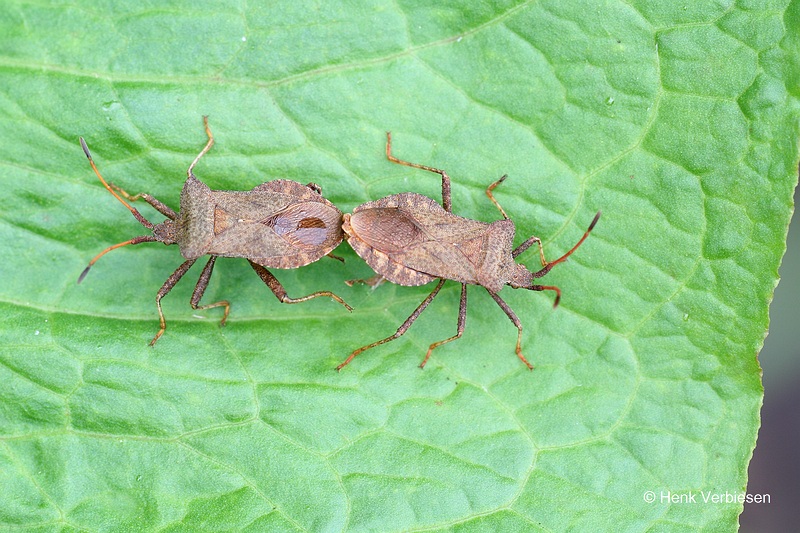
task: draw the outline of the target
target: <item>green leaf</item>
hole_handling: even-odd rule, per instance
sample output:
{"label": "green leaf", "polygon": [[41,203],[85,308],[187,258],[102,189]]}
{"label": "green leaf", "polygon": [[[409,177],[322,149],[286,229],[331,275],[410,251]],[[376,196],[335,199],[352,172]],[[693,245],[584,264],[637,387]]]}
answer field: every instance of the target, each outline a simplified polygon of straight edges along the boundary
{"label": "green leaf", "polygon": [[[735,530],[758,426],[762,391],[758,361],[790,217],[798,158],[800,12],[796,4],[729,2],[457,2],[182,2],[5,3],[0,19],[0,129],[3,193],[0,197],[0,310],[0,523],[3,527],[48,530],[366,531],[449,530]],[[441,199],[438,175],[389,163],[384,156],[385,131],[392,131],[397,157],[447,170],[453,180],[453,212],[486,222],[501,218],[483,191],[504,173],[510,176],[494,193],[517,226],[517,244],[535,233],[551,260],[571,248],[600,209],[604,214],[583,247],[542,281],[563,290],[561,306],[552,310],[552,293],[505,290],[500,293],[524,324],[523,352],[536,368],[530,373],[514,354],[516,329],[483,289],[471,287],[465,336],[435,350],[423,372],[416,368],[430,344],[455,333],[460,288],[452,281],[402,338],[361,354],[338,374],[332,369],[358,347],[393,333],[433,287],[346,286],[343,281],[373,274],[345,243],[337,251],[346,264],[326,259],[298,270],[274,272],[292,297],[330,289],[354,306],[352,315],[328,298],[281,306],[242,259],[220,259],[203,302],[231,301],[229,325],[220,329],[221,309],[194,311],[188,306],[198,266],[163,301],[168,329],[154,349],[146,345],[159,326],[153,296],[182,260],[177,248],[144,243],[104,255],[80,286],[75,281],[89,260],[106,247],[146,232],[97,181],[77,141],[83,135],[103,176],[132,193],[147,192],[176,209],[186,169],[206,141],[200,116],[208,115],[217,143],[194,170],[213,189],[244,190],[276,177],[315,183],[346,213],[365,201],[408,190]],[[534,269],[540,261],[534,248],[518,258]],[[156,222],[163,218],[146,204],[140,211]]]}

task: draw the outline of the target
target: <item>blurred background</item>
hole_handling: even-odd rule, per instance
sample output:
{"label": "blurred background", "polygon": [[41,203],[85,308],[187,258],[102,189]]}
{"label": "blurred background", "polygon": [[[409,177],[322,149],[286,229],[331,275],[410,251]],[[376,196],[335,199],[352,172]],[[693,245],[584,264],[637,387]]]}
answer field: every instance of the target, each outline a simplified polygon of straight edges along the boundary
{"label": "blurred background", "polygon": [[[761,416],[762,422],[754,455],[749,467],[749,480],[747,492],[751,494],[770,494],[771,504],[746,504],[740,519],[741,533],[796,531],[800,520],[800,418],[798,411],[800,400],[800,325],[797,314],[800,297],[800,225],[796,211],[789,228],[787,250],[780,268],[781,279],[771,306],[769,333],[759,358],[762,368],[765,393]],[[795,206],[800,198],[795,190]]]}

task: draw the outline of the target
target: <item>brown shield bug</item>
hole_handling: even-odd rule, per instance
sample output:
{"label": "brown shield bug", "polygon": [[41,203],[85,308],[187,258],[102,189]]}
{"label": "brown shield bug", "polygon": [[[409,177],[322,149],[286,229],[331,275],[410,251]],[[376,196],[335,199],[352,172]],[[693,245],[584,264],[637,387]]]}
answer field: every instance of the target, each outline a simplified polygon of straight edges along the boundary
{"label": "brown shield bug", "polygon": [[[120,188],[105,181],[98,170],[82,137],[80,143],[96,175],[107,190],[124,205],[143,226],[152,231],[152,235],[142,235],[107,248],[94,257],[78,279],[80,284],[94,263],[106,253],[119,247],[147,242],[160,242],[166,245],[177,244],[185,260],[169,277],[157,293],[156,301],[161,327],[149,345],[154,345],[165,331],[166,325],[160,302],[202,255],[210,255],[193,292],[190,302],[193,309],[225,308],[219,325],[225,325],[231,305],[225,300],[205,305],[198,305],[206,290],[217,256],[246,258],[258,275],[282,303],[298,303],[322,296],[330,297],[352,312],[351,307],[338,296],[328,291],[319,291],[300,298],[291,298],[268,268],[290,269],[307,265],[327,255],[338,259],[330,253],[343,239],[341,211],[322,196],[320,187],[312,183],[306,185],[283,179],[266,182],[248,191],[213,191],[193,175],[193,168],[215,142],[205,116],[204,123],[208,142],[189,167],[180,198],[180,209],[177,213],[149,194],[130,195]],[[152,224],[126,201],[144,200],[168,219],[158,224]]]}
{"label": "brown shield bug", "polygon": [[[554,286],[533,284],[535,279],[543,277],[556,265],[564,261],[582,244],[594,227],[602,213],[597,213],[582,237],[568,252],[554,261],[546,262],[540,238],[533,236],[513,249],[515,226],[491,193],[507,176],[502,177],[487,188],[486,194],[503,215],[503,220],[487,223],[452,215],[449,176],[442,170],[397,159],[391,153],[391,134],[387,132],[386,156],[392,162],[440,174],[442,178],[442,205],[427,197],[416,193],[397,194],[363,204],[344,216],[343,228],[349,243],[356,252],[379,275],[365,282],[374,283],[383,279],[405,286],[419,286],[438,279],[437,285],[393,335],[355,350],[336,370],[341,369],[362,352],[395,339],[403,335],[439,292],[446,280],[453,280],[462,284],[456,335],[431,344],[419,367],[424,367],[434,349],[461,337],[465,326],[468,284],[483,286],[518,329],[516,355],[530,369],[534,369],[521,352],[522,325],[515,313],[497,294],[505,285],[536,291],[550,290],[556,293],[554,308],[560,301],[560,289]],[[534,273],[514,259],[534,244],[538,245],[542,268]]]}

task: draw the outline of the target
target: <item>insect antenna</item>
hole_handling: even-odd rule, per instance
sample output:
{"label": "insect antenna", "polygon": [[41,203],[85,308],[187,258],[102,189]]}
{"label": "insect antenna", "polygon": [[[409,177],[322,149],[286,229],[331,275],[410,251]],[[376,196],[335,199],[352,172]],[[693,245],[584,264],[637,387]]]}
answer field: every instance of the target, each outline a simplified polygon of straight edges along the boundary
{"label": "insect antenna", "polygon": [[[556,260],[546,263],[542,269],[534,273],[533,274],[533,278],[538,278],[544,276],[551,270],[553,266],[565,261],[570,255],[576,251],[581,244],[585,241],[589,234],[595,226],[601,215],[601,211],[598,211],[586,231],[578,242],[566,253]],[[543,287],[543,289],[550,290],[554,290],[554,287]],[[560,294],[560,290],[555,301],[557,306]],[[543,290],[541,289],[535,289],[538,290]]]}
{"label": "insect antenna", "polygon": [[[108,184],[99,171],[94,162],[87,145],[81,136],[80,143],[82,148],[89,161],[92,168],[104,187],[130,211],[137,220],[145,227],[151,230],[156,226],[149,221],[136,209],[127,202]],[[158,240],[154,235],[144,235],[111,246],[102,251],[90,261],[79,277],[77,283],[81,283],[91,268],[98,259],[107,253],[113,250],[127,245],[138,244],[144,242],[154,242]]]}
{"label": "insect antenna", "polygon": [[155,236],[149,235],[143,235],[108,247],[93,258],[79,276],[77,283],[80,284],[96,261],[105,254],[115,249],[128,245],[138,244],[144,242],[156,242],[157,240]]}
{"label": "insect antenna", "polygon": [[555,292],[556,294],[553,305],[553,308],[555,308],[559,305],[561,296],[561,290],[556,286],[533,285],[524,288],[535,291],[539,291],[550,290]]}
{"label": "insect antenna", "polygon": [[120,196],[106,181],[102,176],[96,166],[90,153],[87,145],[82,137],[80,137],[80,143],[84,152],[88,159],[95,173],[105,188],[129,210],[137,220],[145,227],[152,230],[155,226],[151,222],[144,218],[138,210],[133,207]]}

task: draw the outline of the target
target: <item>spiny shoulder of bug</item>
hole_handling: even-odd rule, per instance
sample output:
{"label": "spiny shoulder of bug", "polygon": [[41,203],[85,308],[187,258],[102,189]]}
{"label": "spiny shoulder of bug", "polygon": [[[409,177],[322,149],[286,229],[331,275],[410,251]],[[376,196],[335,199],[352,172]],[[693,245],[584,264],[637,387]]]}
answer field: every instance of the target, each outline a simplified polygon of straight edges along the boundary
{"label": "spiny shoulder of bug", "polygon": [[[485,275],[485,286],[496,288],[495,292],[507,284],[512,288],[539,291],[543,290],[543,286],[533,282],[547,274],[555,265],[564,261],[578,248],[593,228],[600,216],[599,211],[585,234],[573,248],[557,260],[545,263],[537,270],[531,270],[523,263],[517,262],[516,258],[535,244],[542,246],[539,238],[535,236],[530,237],[515,248],[513,243],[516,232],[516,225],[495,200],[493,196],[489,194],[490,199],[495,203],[502,214],[503,218],[488,223],[481,248],[482,262],[482,269]],[[503,182],[508,176],[504,175],[487,190],[488,194],[498,184]],[[558,305],[558,298],[554,304]]]}
{"label": "spiny shoulder of bug", "polygon": [[[502,218],[489,222],[484,222],[487,226],[482,252],[484,254],[485,267],[497,277],[492,282],[500,287],[507,285],[515,289],[539,290],[534,280],[543,276],[549,272],[553,265],[546,265],[536,271],[529,270],[525,264],[516,261],[516,257],[525,251],[537,240],[533,236],[515,249],[513,243],[516,232],[516,225],[494,198],[491,192],[495,187],[506,180],[509,175],[505,174],[490,186],[488,190],[481,190],[484,202],[487,194],[500,211]],[[480,212],[485,210],[476,200],[472,206],[472,211]],[[463,217],[450,213],[454,216]]]}
{"label": "spiny shoulder of bug", "polygon": [[[492,193],[495,188],[506,180],[509,175],[505,174],[485,190],[486,194],[502,215],[502,219],[489,224],[484,239],[482,254],[490,275],[492,284],[500,287],[507,285],[516,288],[539,291],[544,290],[555,290],[559,296],[560,292],[557,288],[535,284],[535,280],[548,274],[554,266],[567,260],[581,245],[586,239],[597,223],[601,215],[601,211],[597,212],[583,235],[573,247],[558,259],[551,261],[545,261],[541,240],[535,236],[531,236],[514,249],[513,242],[517,227],[497,201]],[[528,269],[524,264],[516,262],[516,258],[535,244],[538,248],[542,264],[540,269],[533,271]],[[559,297],[557,296],[554,305],[558,305]]]}
{"label": "spiny shoulder of bug", "polygon": [[[142,215],[137,216],[138,210],[131,207],[131,212],[139,221],[142,225],[151,230],[156,242],[160,242],[166,245],[178,244],[184,233],[183,229],[189,223],[189,219],[193,214],[186,204],[187,200],[196,202],[203,199],[196,189],[209,188],[192,174],[185,180],[180,199],[180,207],[177,212],[167,213],[153,205],[162,214],[167,217],[161,223],[153,223]],[[147,203],[159,202],[154,197],[150,196],[152,200]]]}
{"label": "spiny shoulder of bug", "polygon": [[152,229],[153,234],[157,241],[166,245],[177,244],[181,245],[191,238],[191,233],[190,229],[196,219],[208,216],[209,213],[213,213],[213,203],[212,192],[223,193],[233,191],[212,191],[209,186],[196,177],[194,173],[190,171],[183,185],[180,196],[180,207],[174,218],[169,217],[160,223],[154,225]]}
{"label": "spiny shoulder of bug", "polygon": [[209,189],[207,185],[199,180],[194,174],[190,174],[185,181],[181,192],[179,209],[174,218],[168,217],[161,222],[153,226],[152,230],[153,234],[157,241],[166,245],[179,244],[181,240],[186,238],[186,227],[191,223],[191,219],[197,214],[198,203],[207,203],[211,200],[204,198],[203,189]]}
{"label": "spiny shoulder of bug", "polygon": [[[490,270],[495,270],[500,286],[507,285],[515,289],[536,290],[534,280],[546,274],[551,267],[549,265],[538,271],[532,271],[524,264],[516,260],[517,254],[513,246],[513,242],[516,231],[514,222],[510,219],[501,219],[490,224],[490,228],[502,228],[504,234],[501,238],[501,232],[489,232],[484,241],[484,254]],[[496,262],[496,266],[492,268],[491,262]],[[493,247],[497,247],[493,253]],[[525,246],[524,242],[521,246]]]}

